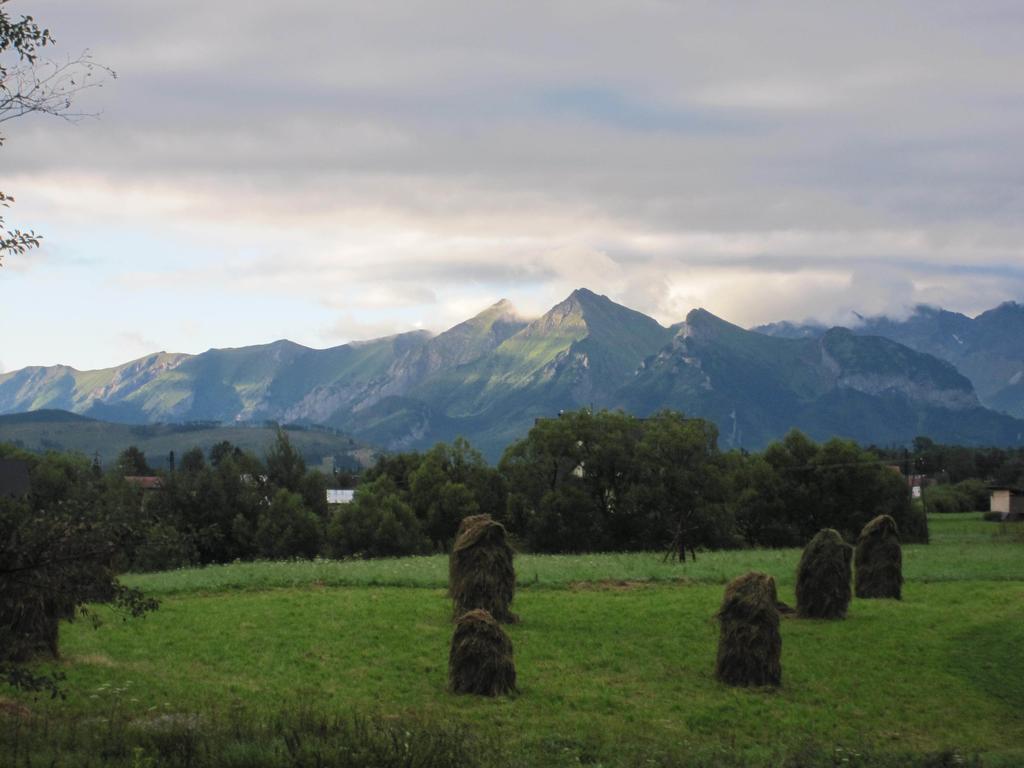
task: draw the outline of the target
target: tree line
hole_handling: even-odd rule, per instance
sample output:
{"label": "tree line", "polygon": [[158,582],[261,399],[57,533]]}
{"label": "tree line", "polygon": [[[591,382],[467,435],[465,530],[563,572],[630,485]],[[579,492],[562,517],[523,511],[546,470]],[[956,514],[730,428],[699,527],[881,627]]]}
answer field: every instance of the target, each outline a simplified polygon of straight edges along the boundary
{"label": "tree line", "polygon": [[889,513],[898,523],[905,540],[927,540],[924,510],[912,504],[905,479],[888,465],[894,458],[841,439],[818,444],[796,430],[760,453],[718,450],[715,425],[668,411],[643,420],[619,412],[581,410],[538,421],[526,436],[510,445],[494,467],[463,438],[424,451],[387,454],[359,477],[354,502],[327,507],[326,489],[338,481],[308,467],[282,430],[262,458],[223,441],[205,453],[196,447],[180,456],[174,472],[160,472],[161,488],[146,491],[125,477],[155,474],[138,448],[128,448],[106,472],[81,455],[50,453],[40,457],[4,447],[0,456],[21,456],[33,465],[30,497],[1,502],[5,521],[70,510],[122,528],[116,567],[125,570],[151,570],[253,559],[396,556],[448,551],[461,519],[485,511],[504,524],[521,550],[540,552],[671,550],[684,556],[699,549],[800,546],[822,527],[832,527],[852,538],[871,517]]}
{"label": "tree line", "polygon": [[[882,513],[893,516],[907,541],[927,541],[927,523],[921,507],[913,505],[905,478],[878,454],[863,449],[851,441],[835,439],[819,445],[796,430],[758,454],[719,451],[715,425],[667,410],[645,420],[619,412],[581,410],[538,421],[526,436],[510,445],[495,468],[489,467],[465,441],[439,445],[424,453],[404,453],[385,458],[367,473],[353,503],[342,513],[346,521],[358,522],[360,535],[348,537],[340,554],[410,554],[447,548],[462,516],[486,511],[504,524],[522,549],[537,552],[565,552],[663,550],[671,546],[679,555],[700,548],[801,546],[822,527],[834,527],[852,540],[867,521]],[[400,520],[405,536],[401,545],[381,534]]]}

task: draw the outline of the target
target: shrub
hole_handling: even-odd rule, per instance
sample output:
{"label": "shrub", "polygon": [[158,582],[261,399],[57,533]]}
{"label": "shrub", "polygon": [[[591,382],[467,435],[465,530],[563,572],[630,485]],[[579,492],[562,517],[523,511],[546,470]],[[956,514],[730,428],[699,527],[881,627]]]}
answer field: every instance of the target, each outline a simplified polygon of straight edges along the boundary
{"label": "shrub", "polygon": [[335,557],[357,556],[376,557],[401,556],[427,553],[431,546],[423,532],[421,524],[408,504],[402,501],[392,481],[385,476],[375,482],[360,486],[353,502],[340,506],[333,516],[328,528],[328,552]]}
{"label": "shrub", "polygon": [[970,478],[957,483],[954,487],[961,500],[961,504],[966,508],[962,511],[983,511],[989,509],[991,493],[987,483],[977,478]]}
{"label": "shrub", "polygon": [[131,555],[131,569],[137,571],[157,571],[190,566],[199,560],[196,549],[189,536],[168,523],[155,522],[146,529],[144,538],[134,549]]}
{"label": "shrub", "polygon": [[838,619],[845,617],[851,597],[851,571],[852,549],[834,529],[823,529],[817,533],[804,549],[798,566],[796,587],[797,613],[804,618]]}
{"label": "shrub", "polygon": [[255,540],[260,557],[268,558],[312,558],[319,552],[321,541],[321,530],[319,518],[304,505],[301,495],[281,488],[274,496],[268,508],[260,514],[255,534]]}
{"label": "shrub", "polygon": [[927,544],[930,538],[929,534],[927,514],[924,506],[918,499],[908,506],[905,514],[898,516],[893,516],[897,523],[902,541],[906,543],[920,543]]}
{"label": "shrub", "polygon": [[898,528],[893,518],[887,515],[880,515],[869,522],[860,533],[855,552],[855,593],[858,598],[901,598],[902,576],[902,556]]}
{"label": "shrub", "polygon": [[716,677],[727,685],[741,686],[781,685],[781,635],[779,630],[780,616],[777,607],[777,593],[774,578],[763,573],[751,572],[735,579],[727,585],[722,605],[717,615],[720,625],[720,633],[715,671]]}
{"label": "shrub", "polygon": [[516,691],[516,675],[511,641],[500,625],[488,611],[480,609],[467,612],[457,619],[451,644],[449,660],[449,690],[455,693],[467,693],[490,696],[502,695]]}
{"label": "shrub", "polygon": [[986,510],[989,506],[990,493],[987,486],[983,481],[976,479],[968,479],[954,485],[938,485],[925,488],[923,492],[924,504],[930,514],[943,514]]}

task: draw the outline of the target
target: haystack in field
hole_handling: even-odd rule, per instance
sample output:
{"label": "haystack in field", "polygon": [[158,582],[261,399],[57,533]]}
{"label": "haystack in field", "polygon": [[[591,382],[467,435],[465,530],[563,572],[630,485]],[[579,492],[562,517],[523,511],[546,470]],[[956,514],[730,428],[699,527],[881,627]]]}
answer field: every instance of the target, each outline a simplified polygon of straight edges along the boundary
{"label": "haystack in field", "polygon": [[737,686],[781,685],[781,650],[780,617],[777,607],[777,593],[774,579],[765,573],[751,572],[735,579],[727,585],[722,605],[717,615],[720,623],[720,634],[715,672],[716,678],[727,684]]}
{"label": "haystack in field", "polygon": [[474,609],[486,609],[498,622],[513,623],[519,619],[510,609],[515,589],[515,573],[513,563],[513,551],[508,543],[505,527],[487,515],[465,517],[460,524],[449,562],[449,592],[454,604],[453,617],[457,618]]}
{"label": "haystack in field", "polygon": [[890,598],[901,599],[902,575],[902,556],[898,528],[894,519],[887,515],[880,515],[868,522],[859,535],[855,553],[855,593],[858,598]]}
{"label": "haystack in field", "polygon": [[834,529],[823,529],[817,533],[804,550],[798,566],[796,587],[797,613],[802,618],[840,619],[845,617],[851,597],[851,571],[852,549]]}
{"label": "haystack in field", "polygon": [[499,623],[486,610],[478,609],[467,612],[456,620],[449,656],[448,687],[454,693],[467,693],[490,696],[501,695],[516,691],[516,675],[511,641]]}

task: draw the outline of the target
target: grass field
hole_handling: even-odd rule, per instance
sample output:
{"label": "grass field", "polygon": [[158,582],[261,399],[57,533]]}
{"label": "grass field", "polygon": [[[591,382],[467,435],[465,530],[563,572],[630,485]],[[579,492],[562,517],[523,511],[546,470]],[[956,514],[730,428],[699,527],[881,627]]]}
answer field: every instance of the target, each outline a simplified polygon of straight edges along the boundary
{"label": "grass field", "polygon": [[[521,585],[514,606],[524,620],[509,630],[515,646],[520,693],[494,702],[445,693],[447,650],[451,629],[443,557],[368,562],[260,563],[135,576],[127,580],[164,599],[159,612],[126,624],[112,617],[96,630],[85,621],[64,627],[61,640],[68,698],[19,702],[34,714],[0,719],[1,735],[21,738],[37,755],[78,755],[91,743],[88,730],[137,727],[153,722],[186,723],[193,733],[272,721],[284,712],[368,713],[378,722],[402,724],[397,732],[415,741],[424,722],[470,738],[497,765],[935,765],[1024,766],[1024,541],[1015,528],[981,522],[976,514],[932,518],[932,545],[905,547],[905,600],[854,601],[845,622],[783,620],[783,685],[778,691],[729,689],[712,678],[717,633],[714,617],[726,579],[755,568],[777,576],[781,599],[792,603],[797,550],[703,553],[694,564],[664,564],[653,554],[516,558]],[[131,753],[112,751],[111,760],[141,765],[165,752],[139,736]],[[294,756],[285,733],[269,728],[259,749]]]}
{"label": "grass field", "polygon": [[[313,586],[379,586],[445,588],[447,584],[447,556],[429,556],[345,561],[313,560],[241,563],[130,576],[123,581],[154,595],[166,596],[193,593]],[[619,553],[570,556],[525,554],[515,559],[519,587],[564,588],[578,582],[677,582],[701,584],[724,584],[743,571],[760,570],[774,575],[781,585],[793,584],[800,549],[760,549],[701,553],[695,561],[665,563],[660,555],[649,553]],[[1024,581],[1024,561],[1020,545],[1024,543],[1024,526],[984,522],[976,512],[932,517],[931,544],[904,546],[904,573],[908,581]]]}

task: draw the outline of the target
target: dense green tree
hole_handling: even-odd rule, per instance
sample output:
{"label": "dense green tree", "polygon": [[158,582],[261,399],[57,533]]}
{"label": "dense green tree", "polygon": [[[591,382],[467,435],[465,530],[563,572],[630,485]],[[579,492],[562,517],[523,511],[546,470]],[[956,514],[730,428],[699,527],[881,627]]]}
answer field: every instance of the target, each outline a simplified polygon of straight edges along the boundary
{"label": "dense green tree", "polygon": [[430,543],[423,531],[421,523],[411,508],[401,497],[401,493],[390,477],[383,476],[370,483],[363,483],[357,491],[353,502],[340,506],[333,514],[327,533],[329,555],[336,557],[348,557],[352,556],[373,557],[399,556],[426,553],[430,548]]}
{"label": "dense green tree", "polygon": [[372,482],[386,476],[390,479],[397,491],[407,495],[411,489],[411,478],[423,459],[423,455],[415,451],[382,455],[378,457],[376,463],[365,472],[364,482]]}
{"label": "dense green tree", "polygon": [[304,558],[313,558],[320,551],[322,540],[321,523],[317,516],[304,505],[302,497],[298,494],[281,487],[276,493],[268,506],[259,516],[254,536],[258,555],[263,558],[274,559],[299,557]]}
{"label": "dense green tree", "polygon": [[47,687],[56,692],[56,679],[28,671],[21,663],[39,654],[56,655],[59,621],[72,619],[86,611],[89,603],[111,600],[136,615],[154,607],[155,602],[144,599],[137,591],[125,589],[117,582],[116,573],[139,538],[136,522],[139,498],[138,489],[128,489],[121,478],[96,478],[86,457],[51,454],[45,456],[15,455],[31,465],[30,474],[35,484],[31,493],[23,499],[0,499],[0,678],[19,687]]}
{"label": "dense green tree", "polygon": [[736,526],[736,534],[746,543],[769,547],[782,547],[791,546],[803,540],[799,525],[787,511],[782,490],[782,477],[762,455],[747,455],[734,451],[723,458],[723,469],[728,474],[731,491],[731,503]]}
{"label": "dense green tree", "polygon": [[727,516],[721,474],[707,471],[718,454],[715,430],[706,422],[666,411],[649,419],[637,419],[623,413],[579,411],[538,422],[526,437],[509,447],[499,465],[509,484],[508,524],[535,549],[546,551],[584,551],[596,549],[662,548],[682,532],[689,538],[689,546],[708,546],[722,541],[718,529],[729,526],[709,519]]}
{"label": "dense green tree", "polygon": [[154,474],[154,470],[148,464],[145,453],[133,444],[120,453],[115,463],[115,469],[124,476],[150,476]]}
{"label": "dense green tree", "polygon": [[806,542],[821,528],[835,528],[849,541],[854,541],[862,526],[877,515],[888,514],[895,519],[905,541],[927,540],[926,520],[911,507],[909,490],[903,476],[871,453],[862,449],[853,441],[834,439],[820,445],[794,430],[780,442],[771,445],[764,451],[764,459],[775,471],[778,480],[772,484],[773,492],[778,494],[776,505],[782,526],[795,532],[796,539],[771,543],[795,545]]}
{"label": "dense green tree", "polygon": [[408,477],[409,501],[415,513],[424,524],[426,531],[436,548],[447,549],[451,544],[460,521],[466,516],[487,512],[499,519],[503,517],[507,505],[504,481],[496,470],[488,466],[482,455],[463,438],[458,438],[451,444],[439,443],[424,455]]}
{"label": "dense green tree", "polygon": [[317,515],[321,520],[326,520],[328,509],[326,494],[328,485],[327,476],[317,470],[312,470],[305,473],[299,483],[299,492],[306,507]]}
{"label": "dense green tree", "polygon": [[659,548],[671,541],[681,560],[688,550],[698,546],[723,547],[734,543],[734,522],[731,508],[725,504],[727,493],[726,475],[717,450],[717,431],[713,424],[700,419],[686,419],[681,414],[665,411],[643,423],[643,432],[635,451],[637,466],[633,496],[638,507],[635,515],[639,523],[627,539],[644,548]]}
{"label": "dense green tree", "polygon": [[242,450],[238,447],[233,445],[230,441],[224,440],[215,444],[210,448],[209,453],[210,463],[215,467],[219,467],[222,462],[229,459],[239,460],[243,454]]}
{"label": "dense green tree", "polygon": [[193,447],[182,454],[178,467],[181,472],[194,475],[202,472],[205,468],[206,463],[202,450],[197,447]]}
{"label": "dense green tree", "polygon": [[278,428],[274,442],[268,450],[265,457],[265,464],[268,481],[272,486],[295,492],[300,492],[303,478],[306,474],[306,464],[301,455],[292,444],[285,430]]}

